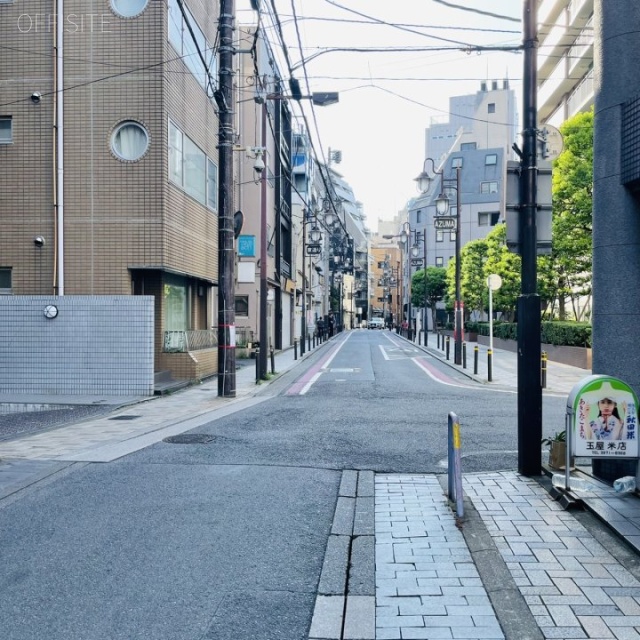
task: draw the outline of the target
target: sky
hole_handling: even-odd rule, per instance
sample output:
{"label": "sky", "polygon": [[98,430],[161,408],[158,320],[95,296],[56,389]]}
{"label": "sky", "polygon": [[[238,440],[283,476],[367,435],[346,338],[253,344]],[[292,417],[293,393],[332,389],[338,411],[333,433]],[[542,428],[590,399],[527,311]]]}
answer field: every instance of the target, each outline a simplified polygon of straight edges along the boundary
{"label": "sky", "polygon": [[[291,67],[305,94],[320,91],[339,91],[339,104],[325,107],[311,107],[310,101],[302,101],[316,154],[321,161],[327,161],[329,149],[342,151],[342,162],[336,167],[353,189],[356,199],[362,202],[369,229],[376,231],[378,218],[391,220],[417,192],[414,180],[423,168],[425,130],[433,120],[448,120],[449,97],[476,93],[482,80],[501,80],[508,77],[517,97],[520,114],[523,59],[520,51],[465,52],[466,45],[501,47],[519,46],[522,41],[523,0],[261,0],[262,21],[274,50],[280,49],[278,31],[272,27],[276,11],[287,51],[278,60],[282,76],[286,78]],[[235,0],[240,23],[248,23],[257,18],[248,0]],[[371,48],[386,50],[374,53]]]}

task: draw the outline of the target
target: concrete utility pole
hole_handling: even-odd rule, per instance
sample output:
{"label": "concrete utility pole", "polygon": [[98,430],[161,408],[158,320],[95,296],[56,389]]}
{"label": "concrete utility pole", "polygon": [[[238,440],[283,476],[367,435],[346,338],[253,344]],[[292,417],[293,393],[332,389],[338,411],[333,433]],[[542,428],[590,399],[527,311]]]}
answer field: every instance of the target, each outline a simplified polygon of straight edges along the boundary
{"label": "concrete utility pole", "polygon": [[519,227],[521,254],[521,294],[518,299],[518,316],[517,320],[518,344],[518,471],[527,477],[541,474],[540,444],[542,437],[542,393],[540,364],[541,352],[540,336],[541,326],[540,298],[537,292],[537,232],[536,228],[537,186],[537,14],[538,0],[525,0],[523,23],[524,68],[523,77],[523,147],[521,159]]}
{"label": "concrete utility pole", "polygon": [[232,110],[233,90],[233,34],[234,0],[221,0],[219,21],[220,53],[219,88],[215,98],[219,109],[219,237],[218,332],[218,395],[224,397],[236,397],[235,310],[235,265],[233,207],[233,114]]}

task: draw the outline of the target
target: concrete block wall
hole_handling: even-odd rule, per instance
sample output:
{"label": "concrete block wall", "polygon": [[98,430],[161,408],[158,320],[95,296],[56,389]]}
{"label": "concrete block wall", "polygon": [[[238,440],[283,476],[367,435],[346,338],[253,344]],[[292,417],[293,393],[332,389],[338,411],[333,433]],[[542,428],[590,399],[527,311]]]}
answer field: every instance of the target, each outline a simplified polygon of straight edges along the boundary
{"label": "concrete block wall", "polygon": [[[149,296],[0,296],[0,394],[104,395],[151,396],[154,391],[154,298]],[[43,311],[49,304],[58,308],[57,318],[47,318]]]}

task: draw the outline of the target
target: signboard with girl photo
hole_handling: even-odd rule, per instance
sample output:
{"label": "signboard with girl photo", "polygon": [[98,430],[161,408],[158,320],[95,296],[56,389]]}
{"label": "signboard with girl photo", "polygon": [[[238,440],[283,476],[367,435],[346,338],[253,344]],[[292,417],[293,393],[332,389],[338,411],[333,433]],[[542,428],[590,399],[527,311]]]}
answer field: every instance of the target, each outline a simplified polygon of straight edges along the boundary
{"label": "signboard with girl photo", "polygon": [[626,383],[608,376],[594,375],[583,380],[576,385],[569,396],[567,408],[573,419],[573,455],[580,457],[599,457],[634,458],[638,457],[638,417],[637,413],[638,401],[636,394]]}

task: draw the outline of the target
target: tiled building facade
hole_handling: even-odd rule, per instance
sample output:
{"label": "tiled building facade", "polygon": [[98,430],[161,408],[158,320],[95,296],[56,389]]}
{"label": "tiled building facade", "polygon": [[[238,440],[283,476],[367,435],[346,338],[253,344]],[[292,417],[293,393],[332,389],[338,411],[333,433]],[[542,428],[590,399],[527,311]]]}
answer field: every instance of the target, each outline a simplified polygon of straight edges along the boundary
{"label": "tiled building facade", "polygon": [[[62,39],[57,34],[54,2],[32,2],[28,7],[18,2],[0,2],[0,37],[5,47],[0,62],[0,290],[16,295],[52,294],[77,295],[153,295],[155,299],[155,371],[170,370],[178,378],[202,377],[217,370],[216,348],[203,348],[188,354],[187,340],[201,347],[215,347],[209,330],[215,322],[218,247],[217,199],[218,123],[213,96],[217,72],[211,43],[216,41],[217,6],[195,0],[189,2],[184,14],[175,0],[160,4],[145,0],[66,0],[62,22]],[[206,74],[200,55],[204,54],[210,76]],[[56,51],[64,62],[56,70]]]}

